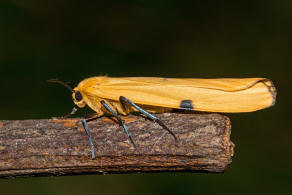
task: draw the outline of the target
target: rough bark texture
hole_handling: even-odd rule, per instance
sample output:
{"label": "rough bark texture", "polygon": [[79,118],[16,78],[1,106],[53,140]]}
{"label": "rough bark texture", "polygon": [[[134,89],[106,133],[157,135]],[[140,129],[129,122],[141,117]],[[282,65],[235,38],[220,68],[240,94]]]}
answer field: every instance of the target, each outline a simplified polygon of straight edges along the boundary
{"label": "rough bark texture", "polygon": [[62,175],[118,173],[143,172],[183,171],[198,172],[223,172],[231,162],[234,145],[230,140],[231,127],[229,118],[225,116],[217,114],[194,114],[166,113],[157,115],[176,135],[180,142],[176,145],[174,139],[168,132],[152,121],[139,116],[128,116],[123,118],[126,122],[133,139],[137,147],[136,151],[132,146],[123,130],[113,119],[105,117],[89,122],[89,126],[94,143],[96,159],[91,159],[90,147],[87,136],[84,131],[79,119],[60,119],[26,120],[0,121],[0,177],[33,176]]}

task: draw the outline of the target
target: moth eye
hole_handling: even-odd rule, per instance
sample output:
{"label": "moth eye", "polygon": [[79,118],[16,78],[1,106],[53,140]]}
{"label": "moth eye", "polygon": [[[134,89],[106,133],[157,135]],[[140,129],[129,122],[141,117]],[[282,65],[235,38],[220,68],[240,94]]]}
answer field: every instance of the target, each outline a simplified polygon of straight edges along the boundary
{"label": "moth eye", "polygon": [[81,91],[76,91],[75,94],[75,98],[77,101],[81,101],[83,98],[80,92]]}

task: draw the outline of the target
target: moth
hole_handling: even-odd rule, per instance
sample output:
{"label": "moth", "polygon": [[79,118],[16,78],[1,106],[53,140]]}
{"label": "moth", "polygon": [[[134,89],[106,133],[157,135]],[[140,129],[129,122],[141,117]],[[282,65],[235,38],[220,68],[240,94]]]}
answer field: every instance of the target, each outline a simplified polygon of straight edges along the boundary
{"label": "moth", "polygon": [[[72,96],[75,106],[69,115],[74,114],[78,108],[84,108],[87,104],[95,113],[98,118],[106,113],[111,114],[118,120],[120,126],[122,126],[133,146],[136,147],[134,142],[124,122],[119,115],[127,115],[132,112],[139,112],[156,122],[164,129],[168,131],[174,138],[177,141],[175,134],[160,120],[153,114],[157,113],[170,112],[175,109],[194,111],[198,111],[231,113],[250,112],[270,107],[274,105],[276,100],[276,90],[271,80],[264,78],[226,78],[206,79],[184,78],[168,78],[146,77],[123,77],[117,78],[102,76],[88,78],[83,80],[73,89],[66,83],[57,79],[52,79],[48,81],[62,84],[72,92]],[[93,144],[88,127],[86,119],[81,119],[82,123],[88,136],[91,148],[92,158],[95,158]]]}

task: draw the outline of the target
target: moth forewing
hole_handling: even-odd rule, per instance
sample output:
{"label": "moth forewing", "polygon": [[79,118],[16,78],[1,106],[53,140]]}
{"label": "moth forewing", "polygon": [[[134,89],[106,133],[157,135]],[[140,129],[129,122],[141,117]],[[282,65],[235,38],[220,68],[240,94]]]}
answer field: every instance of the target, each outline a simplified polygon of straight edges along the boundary
{"label": "moth forewing", "polygon": [[120,78],[100,77],[94,77],[82,81],[78,86],[87,94],[92,97],[93,102],[95,97],[98,99],[104,99],[111,100],[118,102],[121,95],[129,98],[134,102],[141,105],[164,108],[172,108],[192,110],[214,112],[250,112],[265,108],[273,105],[276,98],[276,91],[271,81],[267,79],[261,78],[235,79],[170,79],[147,77],[138,78],[124,77]]}

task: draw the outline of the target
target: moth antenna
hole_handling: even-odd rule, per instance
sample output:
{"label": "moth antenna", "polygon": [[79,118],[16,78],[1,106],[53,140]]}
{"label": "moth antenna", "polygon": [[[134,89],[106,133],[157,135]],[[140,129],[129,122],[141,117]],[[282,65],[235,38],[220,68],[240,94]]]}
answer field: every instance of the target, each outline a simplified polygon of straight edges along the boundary
{"label": "moth antenna", "polygon": [[58,79],[50,79],[48,80],[47,81],[47,82],[56,83],[58,83],[64,86],[72,92],[73,92],[73,89],[65,82]]}

